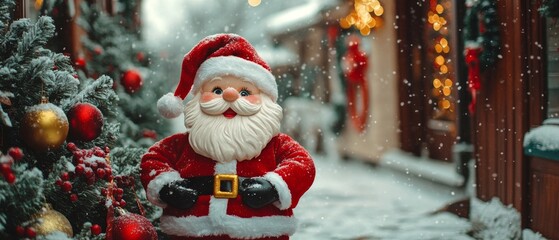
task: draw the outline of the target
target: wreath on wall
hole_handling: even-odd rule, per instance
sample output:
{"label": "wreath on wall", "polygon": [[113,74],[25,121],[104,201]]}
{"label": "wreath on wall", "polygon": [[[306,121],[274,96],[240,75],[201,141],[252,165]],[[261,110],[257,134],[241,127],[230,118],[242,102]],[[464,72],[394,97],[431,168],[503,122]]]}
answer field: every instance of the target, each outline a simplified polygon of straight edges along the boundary
{"label": "wreath on wall", "polygon": [[369,112],[369,94],[368,83],[366,78],[368,67],[368,57],[366,53],[360,49],[360,39],[356,36],[351,35],[348,39],[347,46],[347,50],[343,58],[342,63],[344,75],[346,82],[346,88],[347,106],[350,120],[357,131],[362,132],[366,129]]}
{"label": "wreath on wall", "polygon": [[540,14],[544,17],[558,18],[559,16],[559,0],[544,0],[542,3],[542,4],[538,10],[539,10]]}
{"label": "wreath on wall", "polygon": [[481,0],[479,1],[468,1],[466,5],[468,7],[464,21],[465,60],[468,67],[468,87],[471,93],[472,97],[469,107],[469,111],[473,114],[475,110],[477,92],[481,89],[480,73],[488,68],[492,67],[499,57],[500,48],[499,25],[497,17],[497,10],[495,0]]}

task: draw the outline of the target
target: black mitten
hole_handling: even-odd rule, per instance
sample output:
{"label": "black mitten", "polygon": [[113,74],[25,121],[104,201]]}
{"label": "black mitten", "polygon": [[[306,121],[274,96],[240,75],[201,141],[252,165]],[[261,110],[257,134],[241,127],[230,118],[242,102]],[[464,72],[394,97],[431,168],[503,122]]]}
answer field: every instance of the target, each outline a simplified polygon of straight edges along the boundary
{"label": "black mitten", "polygon": [[261,177],[257,177],[255,178],[248,178],[242,181],[240,188],[240,193],[242,197],[244,204],[252,208],[261,208],[265,206],[278,200],[279,198],[277,191],[269,181]]}
{"label": "black mitten", "polygon": [[159,198],[164,202],[168,204],[173,207],[184,210],[191,208],[196,202],[198,197],[197,191],[188,187],[188,180],[184,179],[169,183],[163,186],[159,193]]}

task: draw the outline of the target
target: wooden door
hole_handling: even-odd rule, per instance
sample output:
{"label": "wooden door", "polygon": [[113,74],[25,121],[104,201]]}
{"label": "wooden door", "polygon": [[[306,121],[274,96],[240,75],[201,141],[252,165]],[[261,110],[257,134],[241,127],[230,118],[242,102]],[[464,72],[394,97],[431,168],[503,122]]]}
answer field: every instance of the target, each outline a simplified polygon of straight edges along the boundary
{"label": "wooden door", "polygon": [[457,117],[460,107],[457,103],[458,96],[457,85],[456,64],[458,55],[454,52],[460,48],[456,46],[458,37],[456,29],[457,17],[453,1],[449,0],[434,0],[425,2],[401,3],[397,5],[398,19],[398,36],[401,41],[398,45],[400,55],[398,57],[400,84],[399,90],[400,108],[401,149],[418,156],[422,155],[429,158],[444,161],[452,161],[452,150],[457,138],[459,128],[457,122]]}

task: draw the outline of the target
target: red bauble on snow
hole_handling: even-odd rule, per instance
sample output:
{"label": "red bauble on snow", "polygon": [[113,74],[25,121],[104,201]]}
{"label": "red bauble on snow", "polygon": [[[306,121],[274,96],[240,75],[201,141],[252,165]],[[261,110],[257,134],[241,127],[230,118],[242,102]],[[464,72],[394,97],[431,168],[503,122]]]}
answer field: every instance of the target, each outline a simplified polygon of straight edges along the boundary
{"label": "red bauble on snow", "polygon": [[84,141],[90,141],[98,137],[102,130],[103,124],[104,126],[103,116],[100,110],[95,106],[91,104],[87,103],[79,103],[72,107],[68,113],[70,129],[69,136],[70,134],[70,139]]}
{"label": "red bauble on snow", "polygon": [[124,87],[127,93],[134,93],[138,91],[141,87],[143,83],[142,77],[138,71],[133,69],[131,69],[124,72],[121,79],[121,83]]}
{"label": "red bauble on snow", "polygon": [[126,214],[115,218],[113,223],[112,236],[112,240],[135,240],[139,239],[146,240],[157,240],[157,233],[154,227],[149,220],[144,217],[140,215],[131,213]]}

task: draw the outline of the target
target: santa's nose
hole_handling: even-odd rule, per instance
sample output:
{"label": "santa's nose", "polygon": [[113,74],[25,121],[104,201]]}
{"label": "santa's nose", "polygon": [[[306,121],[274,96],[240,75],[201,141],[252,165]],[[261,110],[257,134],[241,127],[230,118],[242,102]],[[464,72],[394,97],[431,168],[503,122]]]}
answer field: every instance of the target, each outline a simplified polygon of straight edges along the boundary
{"label": "santa's nose", "polygon": [[239,98],[239,93],[233,88],[228,88],[223,91],[223,98],[225,101],[232,102]]}

